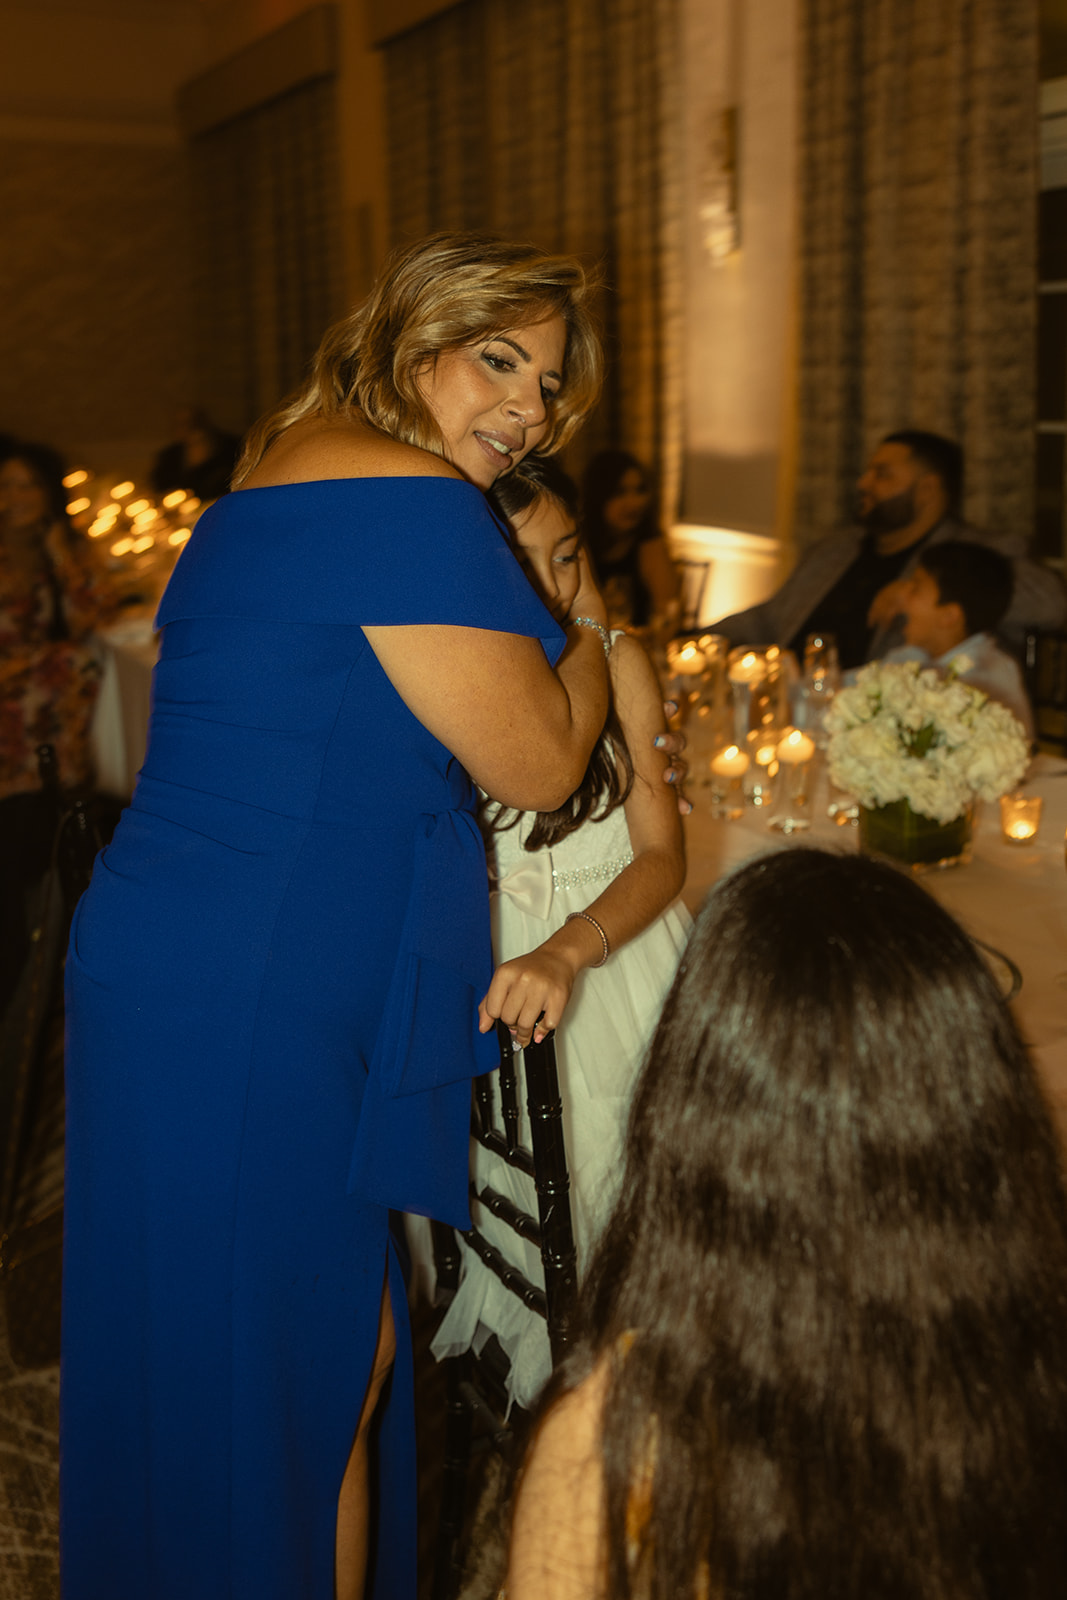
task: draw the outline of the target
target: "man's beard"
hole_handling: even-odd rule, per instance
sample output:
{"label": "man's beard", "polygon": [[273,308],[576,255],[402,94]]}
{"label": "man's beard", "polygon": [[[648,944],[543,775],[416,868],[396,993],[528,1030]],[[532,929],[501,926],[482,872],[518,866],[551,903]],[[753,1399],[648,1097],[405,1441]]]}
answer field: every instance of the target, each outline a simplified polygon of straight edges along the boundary
{"label": "man's beard", "polygon": [[870,535],[881,535],[895,532],[910,525],[916,517],[914,485],[898,494],[872,503],[866,511],[857,507],[857,519]]}

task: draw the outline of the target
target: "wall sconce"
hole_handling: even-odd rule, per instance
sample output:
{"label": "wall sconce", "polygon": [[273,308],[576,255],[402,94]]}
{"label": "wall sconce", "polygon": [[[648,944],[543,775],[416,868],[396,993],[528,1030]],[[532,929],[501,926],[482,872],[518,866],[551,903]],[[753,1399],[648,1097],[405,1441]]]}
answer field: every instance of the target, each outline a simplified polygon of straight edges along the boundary
{"label": "wall sconce", "polygon": [[738,162],[738,137],[739,111],[737,106],[731,106],[712,114],[710,121],[705,172],[701,187],[704,197],[699,209],[701,232],[704,247],[713,264],[720,264],[739,247]]}

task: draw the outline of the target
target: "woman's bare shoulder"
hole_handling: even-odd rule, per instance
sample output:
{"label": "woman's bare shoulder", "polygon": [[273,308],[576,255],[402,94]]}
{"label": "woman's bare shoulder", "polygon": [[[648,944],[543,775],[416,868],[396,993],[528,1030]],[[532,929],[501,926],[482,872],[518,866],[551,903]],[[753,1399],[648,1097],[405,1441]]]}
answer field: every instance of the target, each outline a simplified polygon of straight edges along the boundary
{"label": "woman's bare shoulder", "polygon": [[455,468],[441,457],[381,433],[357,419],[324,420],[316,418],[296,423],[274,442],[241,487],[252,488],[347,478],[418,477],[462,478]]}

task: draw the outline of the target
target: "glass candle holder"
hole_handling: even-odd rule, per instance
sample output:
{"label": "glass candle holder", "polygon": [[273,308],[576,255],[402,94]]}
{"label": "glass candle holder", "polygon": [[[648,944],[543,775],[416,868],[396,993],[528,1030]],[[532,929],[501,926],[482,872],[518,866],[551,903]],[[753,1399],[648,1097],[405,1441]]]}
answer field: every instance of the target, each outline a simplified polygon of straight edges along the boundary
{"label": "glass candle holder", "polygon": [[788,834],[811,826],[810,781],[812,762],[816,749],[815,740],[802,729],[784,729],[777,749],[778,775],[772,814],[768,820],[768,827]]}
{"label": "glass candle holder", "polygon": [[746,750],[734,743],[714,752],[710,760],[712,811],[713,816],[735,821],[742,815],[744,798],[742,787],[742,780],[750,765],[750,758]]}
{"label": "glass candle holder", "polygon": [[684,721],[692,707],[700,701],[703,680],[707,669],[707,659],[697,643],[693,639],[670,640],[666,647],[666,663],[668,679],[668,692],[678,705],[680,721]]}
{"label": "glass candle holder", "polygon": [[1040,824],[1042,797],[1015,793],[1000,796],[1001,831],[1005,840],[1012,843],[1027,844],[1035,838]]}
{"label": "glass candle holder", "polygon": [[778,770],[777,748],[782,736],[779,728],[763,727],[752,731],[747,738],[747,750],[750,764],[743,778],[742,786],[745,799],[756,808],[766,807],[772,803]]}

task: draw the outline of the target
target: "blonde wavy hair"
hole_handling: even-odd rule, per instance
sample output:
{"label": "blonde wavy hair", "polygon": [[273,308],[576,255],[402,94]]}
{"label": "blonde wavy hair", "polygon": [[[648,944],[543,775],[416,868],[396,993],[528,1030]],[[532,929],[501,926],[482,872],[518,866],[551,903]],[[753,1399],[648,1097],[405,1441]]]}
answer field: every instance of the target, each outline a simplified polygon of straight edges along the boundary
{"label": "blonde wavy hair", "polygon": [[598,400],[602,378],[602,347],[589,305],[596,283],[576,257],[549,254],[532,245],[509,241],[490,234],[441,232],[393,252],[367,301],[326,331],[306,382],[251,428],[231,482],[237,488],[276,439],[295,422],[310,416],[342,417],[356,413],[388,435],[445,457],[445,443],[415,380],[418,373],[442,354],[502,332],[560,316],[567,328],[564,380],[549,405],[547,430],[536,446],[540,455],[561,450]]}

